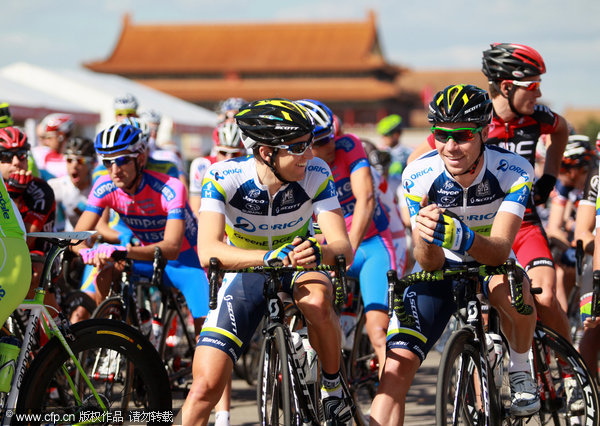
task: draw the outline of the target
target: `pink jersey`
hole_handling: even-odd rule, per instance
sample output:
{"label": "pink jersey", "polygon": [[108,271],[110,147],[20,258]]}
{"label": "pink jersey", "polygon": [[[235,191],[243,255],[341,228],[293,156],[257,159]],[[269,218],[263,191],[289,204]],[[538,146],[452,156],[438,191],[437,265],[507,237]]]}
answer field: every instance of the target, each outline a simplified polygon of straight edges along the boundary
{"label": "pink jersey", "polygon": [[[347,229],[349,232],[351,226],[356,200],[351,188],[350,175],[361,168],[366,167],[370,167],[367,157],[361,142],[355,135],[349,134],[344,134],[335,139],[336,153],[334,162],[330,166],[333,176],[341,208],[345,218]],[[389,226],[389,218],[378,197],[376,199],[376,204],[374,216],[365,236],[366,239],[383,232],[387,230]]]}
{"label": "pink jersey", "polygon": [[197,242],[197,223],[187,202],[185,187],[180,180],[161,173],[144,170],[139,190],[133,196],[115,186],[109,175],[100,176],[94,184],[88,199],[86,210],[101,215],[105,207],[109,207],[116,211],[124,222],[143,245],[155,243],[163,240],[166,223],[168,219],[181,219],[185,221],[185,233],[181,250],[183,252],[191,248],[195,250]]}

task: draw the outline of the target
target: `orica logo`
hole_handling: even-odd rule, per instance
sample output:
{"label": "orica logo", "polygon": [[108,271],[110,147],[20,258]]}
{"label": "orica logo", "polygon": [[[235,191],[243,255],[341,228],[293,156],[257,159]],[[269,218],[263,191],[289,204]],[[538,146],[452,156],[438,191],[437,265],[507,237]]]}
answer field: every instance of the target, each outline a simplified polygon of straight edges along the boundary
{"label": "orica logo", "polygon": [[256,230],[256,226],[251,222],[245,218],[240,216],[239,215],[236,219],[236,223],[234,225],[235,228],[240,228],[247,232],[253,232]]}
{"label": "orica logo", "polygon": [[432,167],[431,167],[426,168],[428,169],[424,169],[417,172],[411,175],[411,179],[416,179],[434,170],[433,169]]}
{"label": "orica logo", "polygon": [[411,180],[405,180],[403,183],[404,187],[406,191],[406,192],[410,192],[410,187],[411,189],[414,185],[414,182]]}
{"label": "orica logo", "polygon": [[312,171],[320,173],[326,175],[326,176],[330,174],[329,173],[326,168],[319,166],[313,165],[311,165],[307,167],[307,172],[312,172]]}
{"label": "orica logo", "polygon": [[508,170],[508,163],[505,159],[501,160],[497,169],[498,170],[504,171],[504,172]]}

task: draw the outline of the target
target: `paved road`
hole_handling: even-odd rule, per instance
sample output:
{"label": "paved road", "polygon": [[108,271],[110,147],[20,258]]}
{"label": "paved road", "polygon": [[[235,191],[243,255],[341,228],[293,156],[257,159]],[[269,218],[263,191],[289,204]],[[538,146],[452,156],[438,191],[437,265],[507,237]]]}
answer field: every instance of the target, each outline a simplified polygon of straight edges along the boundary
{"label": "paved road", "polygon": [[[428,357],[423,364],[417,374],[416,380],[408,394],[405,421],[405,426],[418,426],[433,425],[435,421],[434,405],[435,401],[435,390],[440,354],[432,350]],[[233,383],[231,417],[231,425],[239,426],[248,425],[256,425],[258,421],[255,388],[250,386],[244,381],[235,378]],[[174,409],[177,414],[183,403],[183,393],[175,394]]]}

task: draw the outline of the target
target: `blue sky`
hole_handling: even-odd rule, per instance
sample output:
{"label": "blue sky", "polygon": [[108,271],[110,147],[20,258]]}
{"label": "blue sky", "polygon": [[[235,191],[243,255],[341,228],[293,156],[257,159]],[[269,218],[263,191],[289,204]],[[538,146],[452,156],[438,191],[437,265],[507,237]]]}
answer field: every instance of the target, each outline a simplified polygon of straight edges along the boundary
{"label": "blue sky", "polygon": [[78,68],[82,62],[106,58],[111,52],[119,36],[124,12],[131,13],[134,23],[253,22],[364,20],[370,8],[376,12],[380,40],[386,57],[391,62],[414,69],[448,68],[471,69],[480,67],[481,53],[493,42],[516,42],[534,46],[544,57],[548,71],[543,77],[543,101],[560,113],[567,107],[600,107],[599,73],[600,69],[600,0],[452,0],[369,0],[321,0],[285,1],[249,0],[77,0],[5,0],[2,9],[4,18],[0,32],[3,41],[0,67],[19,61],[50,67]]}

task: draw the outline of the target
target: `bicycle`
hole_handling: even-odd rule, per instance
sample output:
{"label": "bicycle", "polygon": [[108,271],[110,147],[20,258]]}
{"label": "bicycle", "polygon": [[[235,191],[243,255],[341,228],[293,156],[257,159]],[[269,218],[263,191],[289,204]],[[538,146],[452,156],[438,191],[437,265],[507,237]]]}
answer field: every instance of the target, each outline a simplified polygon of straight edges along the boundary
{"label": "bicycle", "polygon": [[[453,295],[459,309],[457,313],[459,327],[448,339],[441,358],[436,393],[436,424],[496,425],[505,424],[572,424],[583,419],[583,424],[594,424],[593,416],[599,408],[597,391],[591,381],[589,372],[580,356],[570,344],[553,331],[539,323],[537,324],[532,345],[534,378],[538,381],[541,397],[541,410],[531,417],[515,417],[510,414],[510,396],[508,375],[500,373],[508,360],[507,353],[508,343],[500,333],[497,313],[491,308],[489,312],[488,331],[501,336],[503,349],[498,362],[491,363],[488,356],[489,350],[484,332],[481,303],[477,297],[479,277],[502,274],[507,274],[511,294],[512,304],[519,313],[526,314],[532,311],[531,307],[523,303],[521,284],[518,279],[513,260],[509,259],[506,264],[496,267],[483,266],[475,267],[460,267],[431,272],[420,272],[398,279],[391,270],[388,274],[390,306],[390,316],[394,311],[403,323],[410,324],[412,319],[404,310],[402,295],[405,289],[413,283],[426,281],[433,282],[450,278],[458,282]],[[567,405],[563,379],[566,373],[573,376],[584,398],[584,410],[579,413],[572,412]],[[532,293],[540,292],[532,288]]]}
{"label": "bicycle", "polygon": [[349,285],[347,309],[354,318],[354,323],[346,329],[342,328],[344,335],[343,340],[347,346],[342,348],[345,364],[348,387],[356,407],[356,417],[361,418],[361,424],[368,424],[370,418],[369,413],[372,402],[377,392],[379,381],[379,361],[366,331],[366,317],[358,280],[347,279]]}
{"label": "bicycle", "polygon": [[[267,302],[267,310],[264,317],[266,322],[262,331],[264,338],[261,350],[261,366],[258,373],[257,400],[260,423],[264,425],[283,425],[320,424],[324,417],[320,399],[319,384],[307,384],[305,374],[300,365],[292,337],[292,332],[284,317],[284,306],[278,295],[281,285],[281,274],[299,271],[335,271],[337,281],[344,284],[336,286],[336,300],[342,300],[345,286],[345,260],[342,255],[337,257],[335,266],[321,265],[316,268],[261,266],[238,269],[221,269],[217,258],[211,258],[208,272],[209,282],[209,304],[211,309],[217,309],[217,293],[221,276],[226,273],[258,273],[266,275],[263,292]],[[347,404],[354,407],[344,379],[342,383],[347,400]]]}
{"label": "bicycle", "polygon": [[[111,291],[106,299],[98,306],[93,315],[94,318],[109,318],[124,321],[139,329],[147,337],[152,341],[167,369],[170,384],[174,390],[185,377],[191,376],[192,370],[192,359],[194,354],[196,341],[193,330],[189,330],[187,318],[188,312],[185,300],[180,292],[173,288],[165,287],[163,280],[163,275],[166,262],[159,247],[155,247],[153,263],[153,274],[151,278],[135,277],[136,281],[132,284],[132,260],[125,258],[124,254],[113,254],[114,261],[125,260],[125,266],[121,276],[120,286],[111,285]],[[149,325],[152,320],[152,326],[142,331],[144,322]],[[156,293],[158,297],[151,296],[151,289]],[[148,318],[141,318],[144,314]]]}
{"label": "bicycle", "polygon": [[[71,326],[63,313],[59,313],[56,322],[43,302],[46,290],[51,280],[53,262],[70,245],[75,245],[87,239],[94,232],[72,232],[50,233],[29,233],[33,237],[47,239],[52,245],[46,257],[41,281],[33,299],[26,299],[17,309],[28,311],[26,329],[16,363],[9,392],[0,394],[2,424],[7,425],[14,421],[18,423],[25,421],[29,424],[43,424],[105,423],[120,422],[115,417],[126,415],[128,410],[144,410],[148,423],[156,424],[172,422],[172,403],[166,374],[158,357],[141,334],[125,324],[107,320],[86,320]],[[32,348],[36,340],[34,335],[40,323],[49,340],[33,357]],[[131,411],[128,418],[120,417],[120,421],[131,420],[136,411]],[[26,421],[17,417],[25,414],[31,415]],[[10,332],[13,325],[9,319],[7,326]]]}

